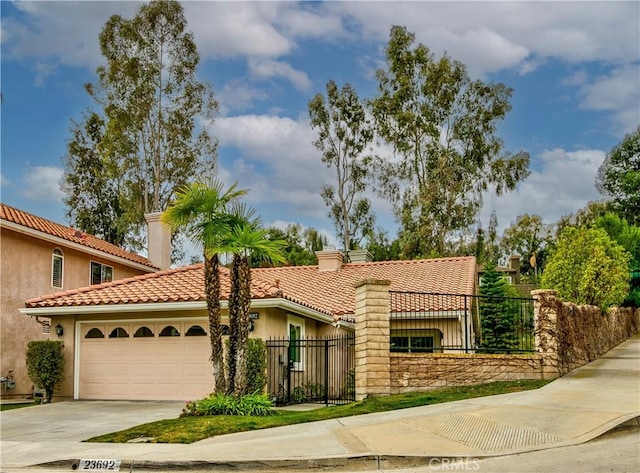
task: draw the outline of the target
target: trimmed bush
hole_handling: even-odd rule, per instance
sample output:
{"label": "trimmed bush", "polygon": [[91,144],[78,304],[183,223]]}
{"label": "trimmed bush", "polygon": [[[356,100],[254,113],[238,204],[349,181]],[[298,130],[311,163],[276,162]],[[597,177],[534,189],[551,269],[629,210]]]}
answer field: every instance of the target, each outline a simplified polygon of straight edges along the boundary
{"label": "trimmed bush", "polygon": [[205,398],[195,401],[188,401],[183,410],[180,417],[193,416],[211,416],[220,415],[243,416],[264,416],[273,415],[275,412],[271,401],[266,394],[258,393],[241,396],[236,396],[225,394],[212,394]]}
{"label": "trimmed bush", "polygon": [[267,351],[265,342],[261,339],[251,338],[247,340],[247,388],[249,393],[262,393],[264,390],[267,383],[267,376],[266,372],[267,366]]}
{"label": "trimmed bush", "polygon": [[64,362],[63,349],[64,345],[61,341],[45,340],[29,341],[26,354],[26,360],[28,375],[35,385],[45,390],[45,402],[51,402],[56,385],[64,379]]}

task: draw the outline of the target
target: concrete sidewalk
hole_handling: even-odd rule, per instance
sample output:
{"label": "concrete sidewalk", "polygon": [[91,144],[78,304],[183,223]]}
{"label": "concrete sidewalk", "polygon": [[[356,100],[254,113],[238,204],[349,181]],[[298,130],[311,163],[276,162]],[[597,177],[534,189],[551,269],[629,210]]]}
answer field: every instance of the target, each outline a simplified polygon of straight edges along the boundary
{"label": "concrete sidewalk", "polygon": [[418,466],[435,457],[481,457],[517,453],[576,444],[590,440],[625,422],[636,422],[640,412],[640,334],[626,341],[597,360],[537,390],[332,420],[221,436],[186,445],[148,444],[87,444],[72,440],[18,439],[2,438],[2,466],[17,467],[41,464],[67,466],[81,458],[104,458],[121,459],[126,466],[134,465],[138,469],[157,467],[165,468],[210,467],[246,470],[259,468],[281,470],[287,467],[300,469],[324,467],[358,469],[369,469]]}

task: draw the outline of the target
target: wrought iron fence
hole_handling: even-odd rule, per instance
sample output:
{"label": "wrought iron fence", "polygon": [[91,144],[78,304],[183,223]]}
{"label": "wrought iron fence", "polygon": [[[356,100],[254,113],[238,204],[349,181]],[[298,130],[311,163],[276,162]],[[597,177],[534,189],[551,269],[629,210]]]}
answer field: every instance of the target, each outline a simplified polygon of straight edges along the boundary
{"label": "wrought iron fence", "polygon": [[347,335],[320,339],[306,339],[293,340],[286,338],[272,338],[267,341],[267,371],[268,379],[267,386],[268,392],[277,405],[306,403],[345,404],[355,401],[355,360],[354,343],[355,339],[353,335]]}
{"label": "wrought iron fence", "polygon": [[463,294],[427,293],[390,291],[390,340],[392,352],[417,353],[475,352],[490,353],[509,353],[530,352],[534,351],[533,324],[533,298],[505,297],[501,298]]}

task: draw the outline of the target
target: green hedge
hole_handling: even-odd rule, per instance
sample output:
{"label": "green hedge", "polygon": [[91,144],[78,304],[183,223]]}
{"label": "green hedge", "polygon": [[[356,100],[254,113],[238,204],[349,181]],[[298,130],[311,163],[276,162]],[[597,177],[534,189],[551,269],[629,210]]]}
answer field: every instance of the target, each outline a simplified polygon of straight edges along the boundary
{"label": "green hedge", "polygon": [[26,361],[28,374],[31,380],[40,388],[45,390],[45,402],[51,402],[56,385],[64,379],[64,362],[63,349],[64,345],[61,341],[45,340],[29,341],[26,354]]}

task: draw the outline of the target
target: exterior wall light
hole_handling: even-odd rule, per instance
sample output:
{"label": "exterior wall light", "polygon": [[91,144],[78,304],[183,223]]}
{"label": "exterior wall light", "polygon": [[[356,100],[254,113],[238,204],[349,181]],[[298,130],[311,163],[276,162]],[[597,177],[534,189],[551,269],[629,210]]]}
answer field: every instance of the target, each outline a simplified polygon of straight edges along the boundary
{"label": "exterior wall light", "polygon": [[64,331],[63,327],[59,324],[57,324],[55,328],[55,331],[58,337],[59,337],[63,336],[64,332]]}

